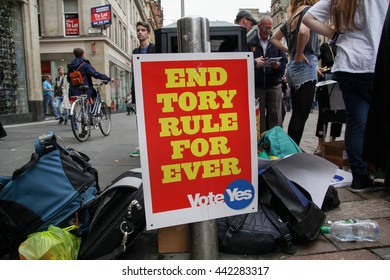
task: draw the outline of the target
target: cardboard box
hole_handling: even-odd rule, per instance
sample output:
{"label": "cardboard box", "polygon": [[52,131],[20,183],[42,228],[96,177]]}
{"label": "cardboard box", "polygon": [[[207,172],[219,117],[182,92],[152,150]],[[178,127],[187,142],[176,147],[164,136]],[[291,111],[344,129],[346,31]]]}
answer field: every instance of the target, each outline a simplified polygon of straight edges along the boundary
{"label": "cardboard box", "polygon": [[180,225],[158,229],[158,253],[182,253],[189,252],[190,244],[189,229],[189,225]]}
{"label": "cardboard box", "polygon": [[349,165],[348,159],[344,159],[342,156],[334,155],[329,155],[325,154],[324,157],[327,160],[335,164],[341,168],[342,168]]}
{"label": "cardboard box", "polygon": [[345,143],[344,140],[339,140],[337,141],[325,142],[324,145],[324,150],[325,150],[324,154],[324,158],[339,166],[341,168],[345,166],[349,166],[349,163],[345,147]]}
{"label": "cardboard box", "polygon": [[343,151],[345,151],[345,144],[344,140],[338,140],[340,141],[336,141],[326,142],[324,144],[325,154],[332,155],[343,155]]}

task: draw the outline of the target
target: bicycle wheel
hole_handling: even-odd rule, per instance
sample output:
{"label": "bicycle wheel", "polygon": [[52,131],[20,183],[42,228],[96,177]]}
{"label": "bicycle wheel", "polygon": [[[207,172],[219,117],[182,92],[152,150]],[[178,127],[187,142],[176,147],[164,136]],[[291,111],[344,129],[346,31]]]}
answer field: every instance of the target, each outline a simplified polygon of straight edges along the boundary
{"label": "bicycle wheel", "polygon": [[104,136],[108,136],[110,134],[111,128],[111,115],[110,110],[106,103],[105,102],[101,102],[99,108],[98,114],[99,120],[99,127],[101,131]]}
{"label": "bicycle wheel", "polygon": [[89,105],[87,101],[84,102],[84,105],[82,100],[76,100],[72,106],[71,115],[71,123],[72,131],[75,137],[78,141],[83,142],[87,140],[89,138],[90,134],[90,126]]}

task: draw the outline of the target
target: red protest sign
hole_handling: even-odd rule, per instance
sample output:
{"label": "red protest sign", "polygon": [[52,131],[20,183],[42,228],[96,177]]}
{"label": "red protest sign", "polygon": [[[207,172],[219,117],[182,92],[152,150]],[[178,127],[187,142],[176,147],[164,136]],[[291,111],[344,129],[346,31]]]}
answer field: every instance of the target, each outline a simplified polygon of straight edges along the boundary
{"label": "red protest sign", "polygon": [[[237,59],[238,54],[234,54],[235,59],[220,59],[220,54],[204,54],[202,60],[194,59],[183,60],[188,54],[180,54],[181,60],[168,61],[164,60],[158,61],[157,57],[166,59],[167,55],[140,56],[142,60],[139,65],[135,60],[135,74],[139,70],[140,83],[136,83],[136,94],[139,123],[141,155],[141,166],[143,170],[145,195],[150,204],[147,214],[148,224],[153,224],[153,228],[187,222],[197,221],[244,212],[253,212],[257,207],[255,186],[257,185],[257,161],[255,111],[253,85],[249,81],[253,74],[246,55],[241,54],[242,59]],[[177,215],[179,210],[186,214],[185,221]],[[204,215],[205,208],[208,213]]]}

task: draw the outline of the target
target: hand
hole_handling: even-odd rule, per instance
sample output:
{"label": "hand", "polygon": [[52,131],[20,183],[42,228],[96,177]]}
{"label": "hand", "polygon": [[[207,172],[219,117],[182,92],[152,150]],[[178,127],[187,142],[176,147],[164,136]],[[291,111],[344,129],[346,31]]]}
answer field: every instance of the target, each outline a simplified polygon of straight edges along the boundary
{"label": "hand", "polygon": [[324,75],[321,68],[317,68],[317,74],[318,78],[323,78],[324,76]]}
{"label": "hand", "polygon": [[303,61],[307,64],[310,64],[310,62],[304,54],[303,53],[301,54],[297,54],[295,55],[295,59],[293,59],[297,62],[301,62]]}
{"label": "hand", "polygon": [[256,68],[259,68],[264,66],[266,61],[264,57],[262,55],[261,57],[255,58],[256,64]]}
{"label": "hand", "polygon": [[280,64],[279,62],[273,62],[272,64],[271,62],[271,67],[276,70],[277,69],[279,68]]}

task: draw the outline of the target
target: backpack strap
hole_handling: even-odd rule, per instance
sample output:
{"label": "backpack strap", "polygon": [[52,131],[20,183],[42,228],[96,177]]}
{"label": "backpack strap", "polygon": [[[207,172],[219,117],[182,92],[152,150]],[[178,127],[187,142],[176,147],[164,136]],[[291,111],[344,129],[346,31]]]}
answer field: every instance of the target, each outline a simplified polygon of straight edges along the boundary
{"label": "backpack strap", "polygon": [[85,62],[85,61],[81,63],[76,70],[77,72]]}
{"label": "backpack strap", "polygon": [[246,218],[247,218],[248,214],[244,214],[236,216],[235,216],[230,224],[230,225],[223,238],[221,243],[223,247],[228,247],[228,246],[227,242],[231,239],[234,233],[235,232],[239,229],[240,229]]}
{"label": "backpack strap", "polygon": [[281,243],[281,248],[285,253],[290,254],[295,254],[296,250],[292,242],[292,235],[291,235],[289,230],[287,224],[282,221],[277,215],[277,214],[264,205],[260,203],[259,204],[259,208],[260,206],[267,217],[271,222],[279,231],[280,232],[283,239]]}
{"label": "backpack strap", "polygon": [[30,169],[39,159],[40,157],[37,153],[33,153],[29,161],[21,167],[17,169],[13,172],[12,179],[13,180],[14,180],[26,171]]}

